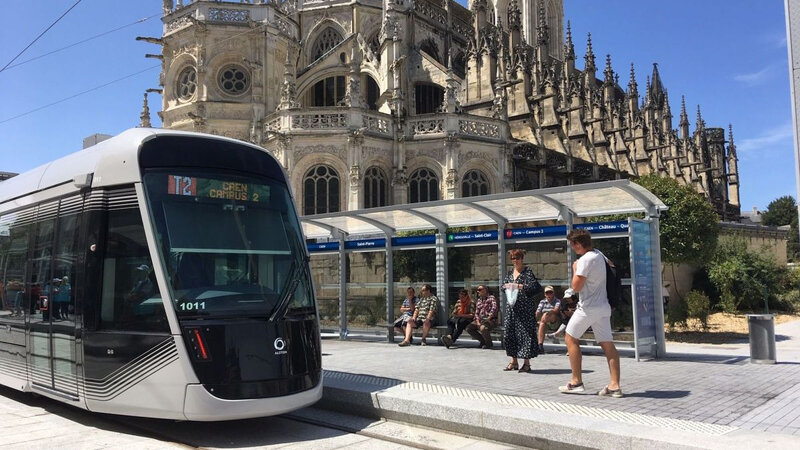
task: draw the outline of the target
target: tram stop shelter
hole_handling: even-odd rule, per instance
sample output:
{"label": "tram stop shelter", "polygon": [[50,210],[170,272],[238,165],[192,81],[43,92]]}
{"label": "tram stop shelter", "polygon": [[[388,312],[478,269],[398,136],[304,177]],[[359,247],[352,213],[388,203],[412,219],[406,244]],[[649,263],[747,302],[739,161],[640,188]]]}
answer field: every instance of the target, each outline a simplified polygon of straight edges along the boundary
{"label": "tram stop shelter", "polygon": [[[627,270],[622,285],[630,286],[634,346],[636,358],[664,356],[665,349],[659,230],[659,214],[667,208],[655,195],[627,179],[602,182],[428,202],[304,216],[300,219],[306,238],[317,242],[308,244],[309,254],[338,255],[339,336],[343,339],[347,336],[347,279],[346,264],[348,252],[385,251],[386,279],[386,322],[391,325],[395,318],[393,252],[427,246],[435,249],[435,285],[440,303],[438,317],[447,317],[448,267],[448,250],[462,246],[483,245],[496,246],[497,266],[496,279],[487,281],[498,287],[507,273],[506,248],[527,242],[546,241],[565,243],[565,236],[574,228],[586,228],[592,233],[596,248],[598,239],[609,238],[626,241],[629,251],[629,276]],[[576,256],[569,250],[563,250],[566,279],[551,280],[567,288],[572,275],[572,263]],[[627,220],[610,222],[587,222],[590,218],[609,215],[629,216]],[[402,236],[408,231],[433,230],[432,234],[424,236]],[[465,227],[474,231],[448,233],[448,229]],[[556,223],[548,226],[529,227],[534,222]],[[499,296],[501,314],[505,314],[505,300]],[[387,329],[388,338],[393,341],[393,331],[390,325]],[[543,285],[552,281],[539,277]],[[643,219],[629,217],[642,214]]]}

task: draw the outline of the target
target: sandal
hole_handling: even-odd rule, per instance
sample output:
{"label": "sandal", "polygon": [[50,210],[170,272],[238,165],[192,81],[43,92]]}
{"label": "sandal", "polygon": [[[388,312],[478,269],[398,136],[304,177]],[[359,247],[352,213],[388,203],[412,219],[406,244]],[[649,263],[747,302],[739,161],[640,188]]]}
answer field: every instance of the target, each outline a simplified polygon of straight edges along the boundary
{"label": "sandal", "polygon": [[519,368],[517,364],[515,363],[509,363],[503,370],[503,371],[507,371],[518,370]]}
{"label": "sandal", "polygon": [[517,371],[520,373],[528,373],[532,372],[530,364],[523,364],[523,366]]}
{"label": "sandal", "polygon": [[614,390],[611,389],[607,386],[598,392],[598,396],[604,397],[609,396],[613,398],[622,398],[623,394],[621,388]]}

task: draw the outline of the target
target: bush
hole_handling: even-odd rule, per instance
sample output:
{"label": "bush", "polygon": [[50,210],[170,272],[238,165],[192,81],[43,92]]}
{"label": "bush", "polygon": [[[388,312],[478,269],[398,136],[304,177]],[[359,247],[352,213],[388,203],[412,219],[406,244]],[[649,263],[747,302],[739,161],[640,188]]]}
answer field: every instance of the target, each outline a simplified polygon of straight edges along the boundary
{"label": "bush", "polygon": [[708,317],[710,313],[710,300],[708,296],[702,292],[693,290],[688,293],[686,300],[688,317],[696,319],[699,321],[703,331],[708,331]]}
{"label": "bush", "polygon": [[686,326],[688,317],[688,310],[686,302],[679,299],[670,299],[667,308],[667,319],[670,329],[674,328],[676,324]]}
{"label": "bush", "polygon": [[777,305],[778,295],[786,290],[788,273],[785,267],[781,267],[770,257],[768,252],[756,252],[748,250],[745,240],[740,237],[730,237],[721,239],[713,257],[707,268],[710,280],[714,283],[721,295],[720,304],[723,311],[731,313],[737,313],[743,311],[760,311],[764,309],[765,300]]}

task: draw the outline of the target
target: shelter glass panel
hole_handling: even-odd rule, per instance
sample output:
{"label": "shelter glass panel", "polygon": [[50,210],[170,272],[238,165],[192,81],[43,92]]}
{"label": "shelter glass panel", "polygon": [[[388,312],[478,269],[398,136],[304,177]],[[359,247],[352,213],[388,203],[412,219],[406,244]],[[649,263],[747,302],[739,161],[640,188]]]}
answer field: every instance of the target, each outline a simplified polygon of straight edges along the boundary
{"label": "shelter glass panel", "polygon": [[339,305],[339,285],[340,275],[338,254],[319,254],[310,256],[310,261],[311,273],[318,305],[321,328],[325,330],[334,330],[338,329],[340,312]]}
{"label": "shelter glass panel", "polygon": [[431,248],[425,249],[397,250],[393,250],[393,264],[395,285],[394,286],[394,304],[395,318],[399,317],[399,311],[406,293],[406,288],[410,287],[414,288],[417,296],[419,296],[422,284],[427,284],[431,285],[433,292],[436,293],[435,249]]}
{"label": "shelter glass panel", "polygon": [[384,323],[386,322],[386,260],[384,251],[376,251],[374,252],[353,252],[347,254],[348,271],[347,296],[347,327],[349,331],[360,330],[385,331]]}
{"label": "shelter glass panel", "polygon": [[499,280],[497,250],[497,244],[490,245],[456,247],[448,249],[448,267],[449,283],[447,303],[449,308],[457,299],[459,289],[467,289],[472,297],[476,298],[475,288],[480,284],[485,284],[496,297]]}

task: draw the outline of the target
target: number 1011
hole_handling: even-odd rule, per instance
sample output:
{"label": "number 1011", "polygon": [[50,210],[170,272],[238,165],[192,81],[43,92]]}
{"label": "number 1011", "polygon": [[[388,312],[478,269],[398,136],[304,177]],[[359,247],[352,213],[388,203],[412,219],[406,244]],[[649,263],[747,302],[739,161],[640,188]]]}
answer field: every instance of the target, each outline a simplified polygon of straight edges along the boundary
{"label": "number 1011", "polygon": [[205,302],[184,302],[186,303],[181,303],[179,306],[180,310],[185,311],[200,310],[204,310],[205,308]]}

